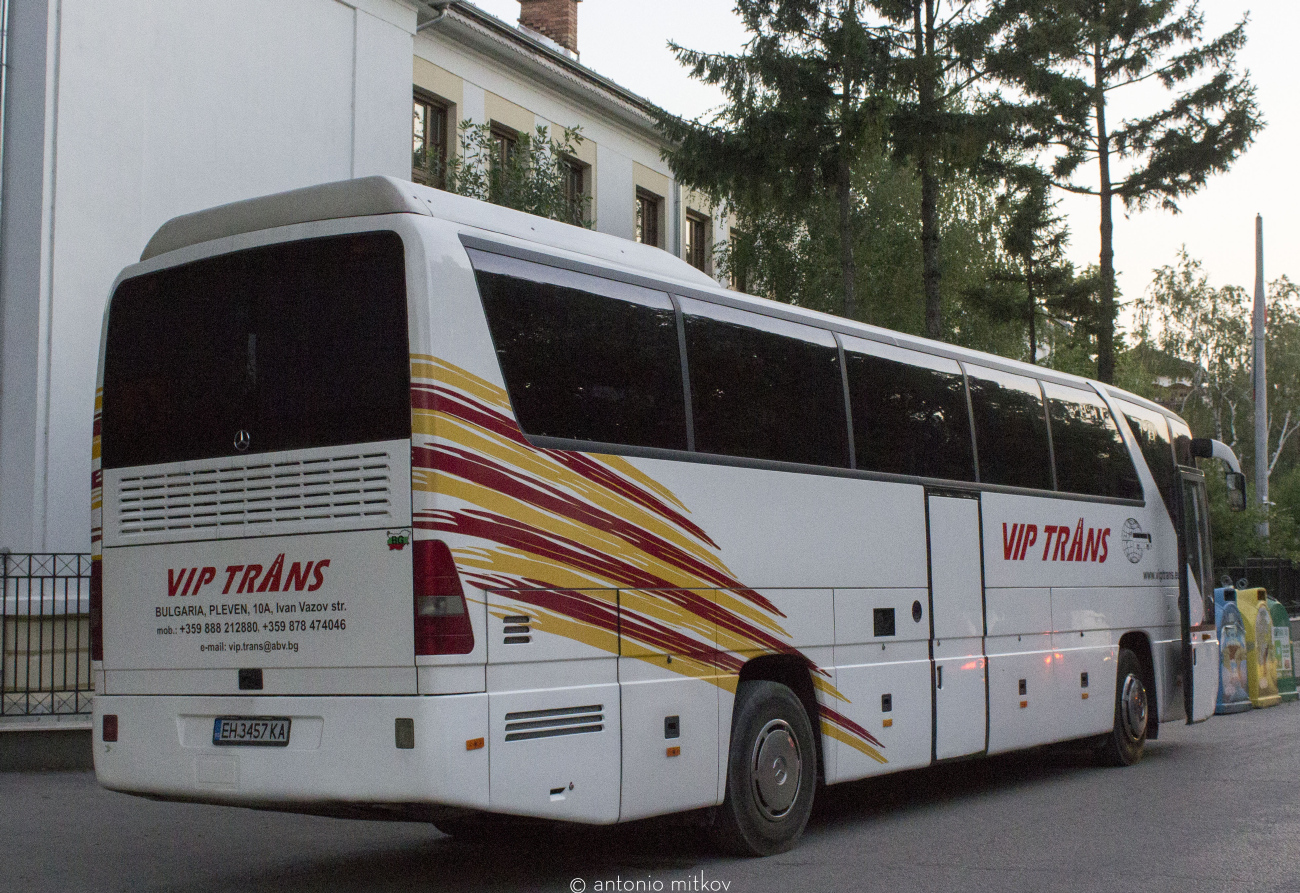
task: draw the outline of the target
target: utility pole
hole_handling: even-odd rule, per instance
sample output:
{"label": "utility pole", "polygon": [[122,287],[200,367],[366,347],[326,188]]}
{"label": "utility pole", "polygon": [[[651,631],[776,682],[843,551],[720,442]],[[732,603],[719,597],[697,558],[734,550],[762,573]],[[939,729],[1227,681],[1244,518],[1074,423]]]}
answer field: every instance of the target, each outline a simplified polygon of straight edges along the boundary
{"label": "utility pole", "polygon": [[[1253,321],[1255,422],[1255,496],[1256,504],[1266,508],[1269,504],[1267,387],[1265,361],[1266,319],[1263,248],[1263,232],[1262,215],[1256,214],[1256,272],[1254,296]],[[1257,527],[1257,534],[1266,540],[1270,534],[1268,521],[1264,520]]]}

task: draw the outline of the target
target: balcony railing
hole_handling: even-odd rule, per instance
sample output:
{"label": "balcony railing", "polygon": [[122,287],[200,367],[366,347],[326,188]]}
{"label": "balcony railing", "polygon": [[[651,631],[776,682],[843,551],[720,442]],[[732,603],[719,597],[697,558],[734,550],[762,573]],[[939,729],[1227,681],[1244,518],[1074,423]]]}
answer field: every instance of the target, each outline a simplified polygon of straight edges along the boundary
{"label": "balcony railing", "polygon": [[89,606],[91,555],[79,553],[0,553],[0,717],[89,714],[93,685],[91,674]]}

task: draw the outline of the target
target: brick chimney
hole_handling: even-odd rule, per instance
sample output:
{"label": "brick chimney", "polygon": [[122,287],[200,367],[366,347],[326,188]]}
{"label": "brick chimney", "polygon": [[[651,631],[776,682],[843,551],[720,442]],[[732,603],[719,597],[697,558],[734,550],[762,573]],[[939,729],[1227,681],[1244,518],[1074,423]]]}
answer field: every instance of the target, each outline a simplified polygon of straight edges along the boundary
{"label": "brick chimney", "polygon": [[521,6],[520,24],[526,28],[546,36],[574,54],[577,55],[577,4],[581,0],[520,0]]}

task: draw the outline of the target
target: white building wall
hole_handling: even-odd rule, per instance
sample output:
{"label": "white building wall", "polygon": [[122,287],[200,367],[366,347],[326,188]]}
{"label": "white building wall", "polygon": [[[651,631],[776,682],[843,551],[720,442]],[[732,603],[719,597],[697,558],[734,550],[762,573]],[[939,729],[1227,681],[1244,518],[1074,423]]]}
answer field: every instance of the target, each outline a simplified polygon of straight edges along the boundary
{"label": "white building wall", "polygon": [[[53,3],[49,34],[56,56],[45,113],[51,121],[45,164],[48,227],[40,253],[42,287],[4,277],[4,314],[21,318],[20,335],[4,340],[4,367],[21,366],[21,374],[5,375],[0,429],[19,434],[4,441],[3,473],[18,478],[33,468],[30,495],[0,502],[0,546],[16,551],[89,551],[89,456],[95,374],[101,318],[110,285],[121,268],[137,259],[148,238],[165,219],[205,207],[320,182],[375,173],[409,177],[411,46],[416,9],[388,0],[356,0],[356,6],[334,0],[225,0],[221,3],[139,0],[63,0]],[[31,210],[23,222],[7,219],[4,257],[9,258],[10,239],[44,222]],[[45,316],[32,331],[32,307]]]}
{"label": "white building wall", "polygon": [[[634,161],[670,179],[672,174],[660,155],[660,141],[656,136],[624,126],[608,115],[547,85],[544,81],[459,44],[437,26],[418,34],[414,43],[414,54],[463,81],[463,107],[456,110],[457,117],[484,124],[489,118],[484,93],[494,94],[531,112],[540,124],[551,122],[562,128],[580,127],[583,137],[596,145],[594,229],[630,239],[634,236],[635,202]],[[665,247],[671,247],[666,232]]]}

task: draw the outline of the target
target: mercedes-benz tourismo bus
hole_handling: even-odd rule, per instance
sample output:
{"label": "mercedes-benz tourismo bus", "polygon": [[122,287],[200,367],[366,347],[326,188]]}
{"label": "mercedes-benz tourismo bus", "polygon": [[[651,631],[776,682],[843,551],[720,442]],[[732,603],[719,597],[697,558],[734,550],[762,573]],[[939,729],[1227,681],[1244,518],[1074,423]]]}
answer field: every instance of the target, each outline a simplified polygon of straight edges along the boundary
{"label": "mercedes-benz tourismo bus", "polygon": [[664,251],[395,180],[370,177],[242,202],[170,220],[114,285],[103,329],[94,441],[94,756],[102,785],[152,797],[321,813],[422,817],[455,834],[479,831],[508,815],[601,824],[694,809],[731,849],[764,854],[793,845],[819,785],[1063,740],[1093,738],[1111,762],[1134,763],[1162,721],[1206,719],[1214,708],[1217,676],[1205,486],[1193,456],[1233,457],[1160,406],[1109,385],[732,292]]}

